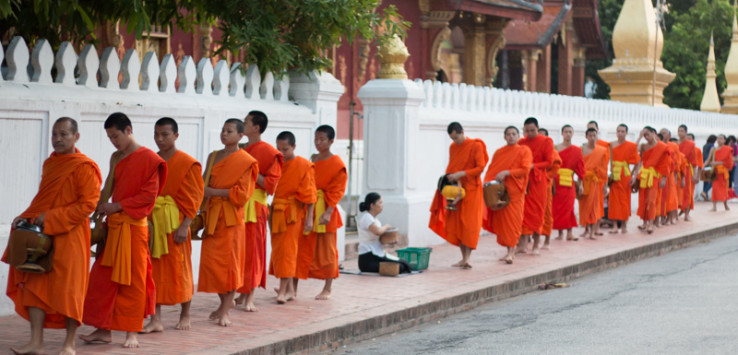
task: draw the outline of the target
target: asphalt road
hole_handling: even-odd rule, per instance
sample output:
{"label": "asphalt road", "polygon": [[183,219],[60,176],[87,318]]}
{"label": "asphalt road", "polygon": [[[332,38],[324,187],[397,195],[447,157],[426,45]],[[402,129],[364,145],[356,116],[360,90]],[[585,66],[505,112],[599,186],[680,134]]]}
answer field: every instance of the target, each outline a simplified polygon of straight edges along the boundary
{"label": "asphalt road", "polygon": [[493,303],[435,322],[340,349],[341,354],[595,354],[738,354],[738,235],[733,235],[572,281],[571,287],[539,291],[504,301]]}

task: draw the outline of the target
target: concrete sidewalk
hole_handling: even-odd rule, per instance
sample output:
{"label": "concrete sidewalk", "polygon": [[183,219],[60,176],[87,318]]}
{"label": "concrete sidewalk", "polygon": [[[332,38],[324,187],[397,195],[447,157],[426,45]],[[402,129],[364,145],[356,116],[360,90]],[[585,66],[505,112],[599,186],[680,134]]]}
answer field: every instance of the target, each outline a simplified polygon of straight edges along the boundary
{"label": "concrete sidewalk", "polygon": [[[551,250],[544,250],[540,256],[520,255],[511,266],[497,260],[506,252],[491,236],[482,237],[478,248],[472,255],[472,270],[463,270],[449,266],[460,258],[457,248],[447,245],[435,247],[430,257],[430,268],[422,274],[397,278],[372,276],[342,275],[334,282],[332,300],[319,302],[312,298],[322,289],[322,282],[317,280],[300,281],[298,300],[277,306],[272,288],[279,282],[270,275],[267,290],[257,290],[256,299],[260,312],[248,313],[238,310],[231,311],[233,327],[221,328],[206,318],[218,305],[217,295],[197,293],[192,304],[192,331],[177,331],[172,329],[178,318],[179,307],[165,307],[162,314],[166,332],[139,336],[141,348],[130,350],[120,347],[125,335],[121,332],[113,332],[113,344],[87,345],[77,340],[77,354],[203,354],[248,353],[252,354],[326,352],[344,345],[385,334],[476,307],[481,304],[536,290],[539,283],[565,281],[589,273],[599,271],[727,234],[738,227],[738,211],[708,212],[711,203],[697,203],[697,210],[692,213],[693,221],[660,228],[650,235],[638,231],[636,218],[632,219],[629,235],[606,235],[595,241],[583,240],[575,242],[553,241]],[[16,315],[0,318],[0,354],[11,346],[19,346],[28,340],[30,330],[27,322]],[[64,330],[46,330],[45,339],[47,353],[58,351],[64,335]],[[356,269],[355,259],[344,263],[345,269]],[[78,330],[81,335],[93,329],[85,325]]]}

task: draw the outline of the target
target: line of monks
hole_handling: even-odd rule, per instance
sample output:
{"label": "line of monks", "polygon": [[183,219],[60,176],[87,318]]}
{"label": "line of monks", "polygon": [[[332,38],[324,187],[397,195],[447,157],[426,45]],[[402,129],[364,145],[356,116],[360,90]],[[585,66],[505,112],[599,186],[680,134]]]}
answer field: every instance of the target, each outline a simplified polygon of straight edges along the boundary
{"label": "line of monks", "polygon": [[[650,235],[657,226],[676,223],[681,214],[687,222],[694,205],[694,189],[705,165],[714,172],[713,211],[720,200],[727,211],[729,169],[733,166],[732,148],[725,144],[725,135],[718,136],[717,145],[703,164],[701,149],[695,146],[693,135],[689,134],[686,125],[679,125],[677,139],[665,128],[659,132],[648,126],[642,129],[636,142],[627,141],[628,125],[620,124],[617,128],[617,141],[609,142],[599,139],[597,122],[589,121],[586,131],[586,143],[581,147],[572,144],[573,127],[565,124],[561,130],[563,142],[555,146],[545,129],[539,128],[537,118],[525,119],[522,139],[516,126],[509,126],[503,131],[506,145],[496,150],[483,178],[482,174],[489,159],[485,142],[466,137],[461,123],[453,122],[446,129],[452,141],[449,151],[449,162],[445,173],[449,183],[455,183],[464,189],[464,197],[454,203],[454,208],[446,208],[449,203],[440,191],[436,191],[430,210],[429,228],[450,243],[460,248],[461,260],[452,266],[468,269],[471,252],[476,249],[482,228],[496,235],[498,244],[507,248],[507,254],[501,260],[510,265],[517,254],[530,253],[539,255],[539,248],[548,249],[552,230],[558,230],[558,239],[577,241],[571,230],[581,224],[585,230],[581,237],[593,239],[601,235],[599,225],[606,217],[614,224],[610,234],[627,233],[628,221],[631,215],[631,193],[638,193],[638,215],[644,223],[637,228]],[[485,184],[492,181],[503,183],[510,202],[505,207],[493,210],[485,205],[483,191]],[[578,223],[574,209],[577,198],[579,202]],[[606,199],[608,204],[607,216],[604,209]],[[540,236],[546,238],[541,247]]]}
{"label": "line of monks", "polygon": [[[175,328],[181,330],[190,329],[190,305],[194,292],[191,247],[193,221],[201,220],[203,225],[198,291],[218,294],[221,303],[209,318],[222,326],[230,326],[229,312],[238,302],[247,311],[255,311],[253,296],[257,287],[265,288],[267,271],[281,280],[276,300],[280,305],[295,298],[299,279],[313,278],[325,280],[324,289],[315,299],[330,299],[332,280],[339,276],[336,230],[343,225],[337,207],[345,191],[347,178],[346,169],[340,157],[329,151],[336,133],[332,127],[324,125],[317,128],[314,143],[318,152],[309,160],[295,155],[295,136],[287,130],[278,135],[275,148],[260,139],[269,121],[261,111],[252,111],[243,119],[225,120],[220,136],[224,148],[208,155],[205,172],[197,160],[176,148],[178,125],[174,119],[166,117],[156,121],[154,138],[159,150],[158,154],[136,142],[130,120],[124,113],[112,113],[105,122],[104,128],[116,151],[111,157],[109,177],[112,199],[101,197],[102,176],[97,164],[74,147],[80,137],[77,122],[68,116],[58,119],[53,126],[51,139],[54,151],[44,163],[39,191],[28,208],[11,223],[13,228],[21,221],[37,224],[54,240],[53,270],[42,274],[25,273],[11,267],[6,294],[14,301],[16,312],[31,323],[31,338],[28,344],[11,350],[18,355],[43,353],[43,328],[66,328],[67,335],[60,354],[75,354],[75,330],[82,323],[97,327],[94,332],[79,337],[87,343],[112,341],[111,330],[126,331],[125,348],[138,347],[137,333],[162,332],[161,305],[181,305],[180,319]],[[96,258],[90,272],[90,215],[94,212],[104,215],[108,233],[104,243],[98,244]],[[266,224],[270,222],[272,251],[269,269],[266,264]],[[246,144],[238,145],[244,135],[249,138]],[[272,205],[267,204],[267,195],[273,195]],[[150,315],[150,322],[144,327],[144,319]]]}

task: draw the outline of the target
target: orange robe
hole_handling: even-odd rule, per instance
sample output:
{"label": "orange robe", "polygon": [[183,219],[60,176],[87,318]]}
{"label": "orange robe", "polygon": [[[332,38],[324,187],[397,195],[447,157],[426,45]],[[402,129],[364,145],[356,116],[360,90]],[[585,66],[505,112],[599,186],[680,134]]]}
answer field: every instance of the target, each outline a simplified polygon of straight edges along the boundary
{"label": "orange robe", "polygon": [[445,208],[446,200],[437,189],[431,205],[431,215],[429,226],[434,232],[450,243],[457,246],[462,245],[476,249],[481,231],[484,209],[481,175],[489,158],[484,142],[480,139],[467,138],[462,144],[452,143],[449,149],[449,162],[446,170],[446,174],[454,173],[460,171],[465,171],[466,175],[459,180],[459,184],[465,189],[465,197],[456,204],[456,211],[450,211]]}
{"label": "orange robe", "polygon": [[217,189],[229,189],[228,197],[212,197],[208,199],[206,210],[205,237],[202,242],[198,284],[197,291],[202,292],[225,294],[235,290],[243,285],[245,252],[245,242],[244,205],[253,193],[258,173],[257,160],[244,151],[240,149],[230,154],[217,163],[213,165],[209,183],[209,187]]}
{"label": "orange robe", "polygon": [[[327,159],[314,162],[315,178],[315,184],[317,192],[317,200],[313,211],[317,211],[322,194],[325,204],[325,208],[334,207],[329,223],[325,225],[325,232],[316,232],[318,224],[314,223],[313,231],[299,238],[296,277],[303,279],[309,278],[322,279],[330,279],[337,278],[339,274],[336,232],[343,224],[337,205],[345,193],[347,181],[346,167],[339,156],[334,155]],[[315,219],[320,218],[319,214],[315,213]]]}
{"label": "orange robe", "polygon": [[600,145],[596,145],[590,154],[584,155],[585,175],[583,182],[583,187],[584,193],[582,197],[579,201],[579,211],[580,225],[584,226],[594,224],[603,216],[599,207],[600,201],[605,200],[602,192],[603,188],[602,181],[607,181],[607,170],[608,166],[607,155],[607,150]]}
{"label": "orange robe", "polygon": [[516,246],[521,235],[525,201],[524,197],[530,170],[532,165],[532,153],[528,147],[517,144],[512,146],[507,145],[495,151],[491,162],[484,179],[485,182],[494,180],[498,173],[508,169],[511,173],[504,180],[504,184],[511,201],[505,208],[495,211],[485,207],[486,212],[483,225],[485,229],[497,235],[497,241],[501,246],[512,247]]}
{"label": "orange robe", "polygon": [[547,177],[547,170],[553,165],[553,142],[551,138],[539,134],[533,139],[526,137],[520,139],[519,144],[530,147],[533,157],[533,164],[528,183],[528,192],[525,199],[525,207],[522,234],[527,235],[534,233],[540,234],[542,228],[547,200],[547,194],[546,190],[548,186]]}
{"label": "orange robe", "polygon": [[[249,293],[257,287],[266,288],[266,243],[267,221],[269,211],[266,201],[261,202],[255,200],[254,205],[256,221],[246,221],[245,226],[246,233],[244,269],[244,286],[238,289],[238,293]],[[281,153],[268,143],[261,141],[244,147],[244,150],[257,160],[259,168],[259,172],[263,177],[263,185],[256,184],[253,198],[259,194],[273,195],[282,174],[283,157]]]}
{"label": "orange robe", "polygon": [[541,235],[550,236],[552,231],[553,223],[553,201],[553,193],[552,189],[553,185],[554,177],[558,175],[558,171],[562,163],[562,159],[556,150],[553,150],[554,158],[553,163],[551,167],[547,171],[547,199],[544,217],[544,220],[541,231]]}
{"label": "orange robe", "polygon": [[[156,303],[163,305],[173,305],[183,303],[191,300],[194,292],[192,262],[191,258],[192,250],[189,227],[187,240],[181,243],[176,243],[173,238],[176,230],[166,236],[167,241],[168,253],[158,258],[152,256],[152,273],[156,289]],[[186,218],[194,219],[197,213],[203,197],[204,185],[200,163],[192,157],[181,151],[177,151],[167,162],[167,178],[160,196],[171,196],[176,204],[179,214],[179,225]]]}
{"label": "orange robe", "polygon": [[661,196],[661,207],[660,216],[666,216],[667,213],[678,209],[677,181],[676,180],[675,174],[678,174],[681,164],[681,158],[679,154],[679,148],[677,144],[673,142],[666,143],[670,158],[671,158],[671,162],[669,166],[669,174],[667,175],[666,186],[662,189]]}
{"label": "orange robe", "polygon": [[87,295],[85,301],[83,322],[98,328],[134,332],[141,331],[144,319],[155,311],[156,298],[149,251],[148,225],[146,218],[151,212],[167,176],[166,164],[156,153],[145,147],[141,147],[118,162],[115,171],[112,197],[112,201],[120,204],[123,210],[106,217],[108,232],[105,248],[97,258],[92,267]]}
{"label": "orange robe", "polygon": [[[640,160],[640,156],[636,144],[632,142],[626,141],[612,149],[613,182],[610,187],[608,206],[608,218],[612,220],[617,220],[624,221],[628,220],[632,212],[631,205],[631,183],[632,173],[630,170],[630,165],[636,165]],[[617,177],[614,175],[618,173]]]}
{"label": "orange robe", "polygon": [[687,139],[679,144],[679,149],[684,155],[684,160],[686,165],[685,174],[685,185],[682,191],[680,205],[683,210],[692,207],[692,202],[694,194],[695,186],[696,185],[693,181],[694,171],[695,167],[699,166],[698,161],[701,161],[702,157],[701,154],[697,157],[696,144],[692,141]]}
{"label": "orange robe", "polygon": [[[559,174],[555,175],[554,180],[555,192],[553,196],[552,208],[553,218],[553,228],[559,230],[572,228],[577,226],[576,216],[574,210],[574,205],[576,197],[576,186],[573,182],[575,173],[581,181],[585,175],[584,164],[581,147],[571,145],[558,153],[562,159],[562,164],[559,170]],[[571,182],[562,182],[562,174],[566,174],[564,169],[572,170]]]}
{"label": "orange robe", "polygon": [[303,234],[303,228],[308,205],[316,203],[317,193],[315,182],[315,174],[313,163],[304,158],[297,156],[292,159],[284,162],[282,175],[276,189],[272,203],[272,215],[270,223],[272,251],[270,261],[269,274],[273,275],[278,278],[289,278],[296,277],[298,246],[299,241]]}
{"label": "orange robe", "polygon": [[713,182],[712,189],[713,187],[712,198],[713,201],[726,201],[728,197],[728,185],[729,173],[733,166],[732,148],[726,145],[718,149],[717,146],[714,156],[714,162],[721,162],[724,164],[715,166],[716,179]]}
{"label": "orange robe", "polygon": [[[611,158],[610,149],[610,143],[607,141],[600,139],[595,144],[604,148],[605,148],[606,152],[606,156],[607,164],[609,164]],[[604,206],[604,197],[603,197],[600,202],[600,214],[601,216],[609,219],[609,218],[610,217],[605,215]],[[605,180],[600,182],[601,191],[603,187],[604,188],[607,183],[607,180]],[[609,212],[609,208],[608,206],[608,210]]]}
{"label": "orange robe", "polygon": [[22,272],[10,267],[6,292],[15,305],[15,311],[25,319],[29,319],[28,307],[40,308],[46,312],[44,328],[64,328],[67,317],[76,320],[78,324],[82,321],[84,300],[88,284],[88,275],[90,255],[90,239],[89,216],[95,209],[100,194],[101,174],[96,164],[77,149],[75,153],[59,155],[55,152],[43,163],[43,171],[39,190],[27,210],[19,216],[31,220],[44,213],[44,224],[43,233],[52,236],[54,252],[52,269],[49,273],[37,274]]}
{"label": "orange robe", "polygon": [[[695,151],[696,161],[697,165],[695,165],[701,169],[705,168],[704,167],[704,161],[702,160],[703,154],[701,149],[696,146],[695,147]],[[693,188],[692,195],[690,201],[690,208],[694,210],[694,191],[696,184],[697,183],[693,183],[692,190]]]}
{"label": "orange robe", "polygon": [[[638,177],[640,187],[639,192],[639,204],[637,214],[645,221],[650,221],[655,219],[660,209],[660,201],[661,191],[660,184],[661,178],[669,173],[669,166],[671,162],[668,149],[666,144],[662,142],[658,142],[655,146],[647,150],[642,153],[642,165]],[[647,175],[643,170],[652,170],[652,175]],[[652,176],[653,178],[649,178],[644,181],[645,176]]]}

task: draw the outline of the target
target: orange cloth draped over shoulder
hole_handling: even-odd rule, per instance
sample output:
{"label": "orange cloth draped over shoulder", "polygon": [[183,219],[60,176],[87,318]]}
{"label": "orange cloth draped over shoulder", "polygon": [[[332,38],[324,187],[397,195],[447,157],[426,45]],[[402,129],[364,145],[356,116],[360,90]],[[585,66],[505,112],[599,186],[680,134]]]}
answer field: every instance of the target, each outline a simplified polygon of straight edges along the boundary
{"label": "orange cloth draped over shoulder", "polygon": [[28,307],[40,308],[46,313],[43,326],[47,328],[65,328],[66,317],[76,320],[78,324],[82,321],[84,300],[87,289],[90,254],[90,240],[89,215],[95,210],[100,193],[101,175],[97,165],[89,158],[77,150],[71,154],[59,154],[55,152],[45,160],[40,184],[38,192],[27,209],[19,217],[34,219],[44,213],[44,224],[43,233],[53,237],[54,247],[53,267],[50,272],[41,274],[25,273],[10,266],[6,293],[14,303],[16,312],[25,319],[29,319]]}
{"label": "orange cloth draped over shoulder", "polygon": [[732,157],[733,149],[725,144],[722,148],[715,148],[714,161],[717,162],[722,162],[722,164],[715,166],[716,179],[713,181],[712,188],[713,189],[712,196],[712,201],[726,201],[728,197],[729,173],[733,166],[733,155]]}
{"label": "orange cloth draped over shoulder", "polygon": [[603,147],[596,144],[590,154],[584,155],[585,175],[583,182],[583,187],[584,193],[582,197],[579,201],[579,211],[580,225],[584,226],[594,224],[602,217],[601,211],[599,208],[600,201],[604,199],[602,191],[603,189],[602,180],[606,182],[608,165],[607,156],[607,150]]}
{"label": "orange cloth draped over shoulder", "polygon": [[684,155],[684,160],[686,165],[685,174],[685,185],[681,195],[681,202],[680,204],[683,209],[691,208],[696,184],[693,181],[695,167],[699,166],[699,162],[702,158],[701,153],[697,157],[696,144],[692,141],[687,139],[679,144],[679,149]]}
{"label": "orange cloth draped over shoulder", "polygon": [[[266,288],[266,254],[268,207],[265,201],[256,201],[252,202],[255,210],[256,221],[246,221],[245,226],[246,233],[244,269],[244,282],[242,287],[238,289],[238,293],[249,293],[257,287]],[[283,155],[267,142],[261,141],[245,146],[244,150],[258,161],[259,172],[263,177],[263,185],[255,185],[256,191],[252,198],[259,194],[274,195],[282,174],[283,162]]]}
{"label": "orange cloth draped over shoulder", "polygon": [[463,245],[472,249],[476,249],[481,231],[484,212],[484,206],[481,175],[489,158],[485,143],[480,139],[466,138],[462,144],[451,143],[449,150],[449,162],[445,173],[449,174],[463,171],[467,174],[459,180],[459,184],[465,189],[466,196],[456,204],[456,211],[450,211],[445,208],[447,202],[437,188],[430,209],[431,215],[428,227],[448,242],[456,246]]}
{"label": "orange cloth draped over shoulder", "polygon": [[[631,184],[632,172],[630,166],[637,164],[640,160],[640,156],[636,144],[630,141],[626,141],[612,148],[613,182],[610,187],[608,206],[608,218],[612,220],[618,220],[623,221],[628,220],[632,213],[631,200]],[[616,178],[615,174],[619,174]]]}
{"label": "orange cloth draped over shoulder", "polygon": [[661,179],[669,173],[669,166],[671,162],[668,149],[666,144],[662,142],[657,142],[657,144],[642,153],[642,165],[639,172],[638,177],[640,187],[639,192],[639,204],[637,214],[645,221],[650,221],[655,219],[660,209],[659,201],[661,193],[660,183]]}
{"label": "orange cloth draped over shoulder", "polygon": [[[336,232],[343,224],[337,205],[345,193],[347,181],[346,167],[339,156],[334,155],[326,159],[314,162],[315,180],[317,200],[313,211],[317,211],[322,198],[324,200],[325,208],[332,207],[333,209],[329,223],[324,225],[325,231],[317,232],[321,228],[316,222],[313,229],[310,233],[299,238],[296,277],[302,279],[310,278],[321,279],[333,279],[339,277],[339,271]],[[316,221],[320,218],[319,213],[314,214]]]}
{"label": "orange cloth draped over shoulder", "polygon": [[485,182],[495,180],[497,174],[502,171],[509,170],[510,174],[504,178],[504,185],[510,197],[510,203],[500,210],[494,211],[486,207],[483,225],[484,229],[496,234],[498,244],[507,247],[515,247],[521,234],[525,200],[525,193],[532,163],[532,154],[528,146],[516,145],[506,145],[494,152],[492,160],[484,178]]}
{"label": "orange cloth draped over shoulder", "polygon": [[238,149],[213,165],[208,187],[216,189],[228,189],[228,197],[212,197],[208,199],[206,210],[205,237],[202,241],[199,275],[197,290],[201,292],[225,294],[235,290],[243,285],[244,275],[245,245],[246,241],[244,217],[244,206],[253,193],[258,173],[258,163],[254,158],[243,150]]}
{"label": "orange cloth draped over shoulder", "polygon": [[315,182],[315,174],[313,163],[304,158],[297,156],[292,159],[284,162],[282,175],[276,189],[272,203],[272,214],[270,226],[272,251],[270,261],[269,274],[273,275],[278,278],[291,278],[296,277],[298,247],[299,241],[303,234],[303,229],[308,205],[316,203],[317,193]]}
{"label": "orange cloth draped over shoulder", "polygon": [[[704,166],[704,162],[702,158],[703,156],[702,150],[696,146],[695,145],[696,166],[703,170]],[[693,183],[692,190],[692,195],[690,201],[690,208],[694,210],[694,190],[696,186],[696,183]]]}
{"label": "orange cloth draped over shoulder", "polygon": [[544,217],[544,221],[541,230],[541,234],[546,236],[550,236],[552,231],[553,225],[553,193],[552,188],[554,180],[554,177],[558,175],[558,171],[562,163],[562,159],[556,150],[553,150],[554,158],[551,168],[547,170],[548,185],[546,190],[547,192],[547,198]]}
{"label": "orange cloth draped over shoulder", "polygon": [[[187,228],[187,240],[181,243],[175,243],[174,238],[175,231],[167,235],[168,254],[164,254],[159,258],[152,258],[152,272],[156,290],[156,304],[173,305],[183,303],[191,300],[194,293],[193,274],[191,255],[192,251],[191,238],[189,228]],[[181,151],[178,151],[166,161],[167,169],[167,178],[160,195],[172,197],[179,211],[179,223],[181,224],[185,217],[194,219],[197,213],[203,198],[204,188],[201,165],[196,159]]]}
{"label": "orange cloth draped over shoulder", "polygon": [[[596,142],[596,145],[603,147],[606,151],[606,156],[607,164],[609,164],[611,159],[610,152],[610,143],[607,141],[601,139]],[[609,218],[609,217],[605,215],[604,204],[604,195],[601,200],[599,208],[600,208],[600,214],[602,217]],[[600,187],[603,188],[605,187],[607,183],[607,179],[604,179],[606,180],[600,182]]]}
{"label": "orange cloth draped over shoulder", "polygon": [[576,197],[576,186],[574,183],[574,174],[576,174],[581,181],[585,174],[583,157],[581,148],[577,146],[572,145],[558,152],[562,160],[562,163],[558,173],[554,178],[554,184],[555,192],[552,203],[553,223],[553,228],[559,230],[567,229],[577,227],[577,222],[574,210],[574,205]]}
{"label": "orange cloth draped over shoulder", "polygon": [[675,173],[678,174],[681,163],[681,158],[679,154],[679,148],[677,144],[673,142],[666,143],[671,161],[669,165],[669,172],[667,176],[666,184],[661,193],[661,207],[660,216],[665,216],[668,212],[678,210],[678,200]]}
{"label": "orange cloth draped over shoulder", "polygon": [[83,323],[99,328],[133,332],[141,331],[144,319],[155,311],[156,295],[149,250],[149,233],[146,218],[153,210],[156,199],[164,184],[167,174],[166,164],[156,153],[145,147],[141,147],[118,162],[115,169],[112,198],[113,202],[121,203],[122,211],[107,216],[108,232],[105,248],[93,264],[90,274],[90,282],[85,301]]}
{"label": "orange cloth draped over shoulder", "polygon": [[554,154],[553,142],[551,138],[539,134],[533,139],[526,137],[520,139],[518,143],[530,148],[533,158],[533,163],[528,182],[528,192],[525,199],[525,207],[522,231],[522,235],[529,235],[533,233],[540,233],[542,228],[547,200],[547,194],[546,190],[548,186],[547,177],[547,170],[552,166],[553,162]]}

